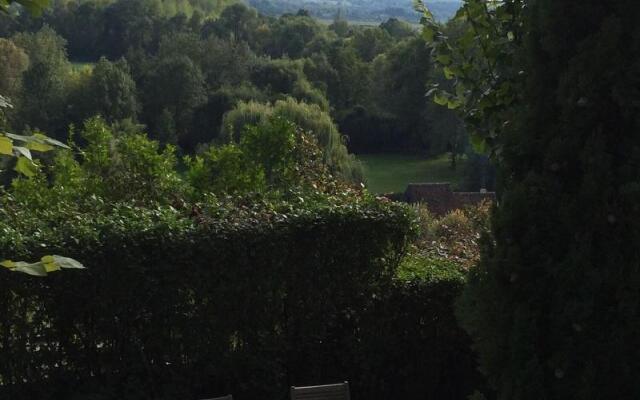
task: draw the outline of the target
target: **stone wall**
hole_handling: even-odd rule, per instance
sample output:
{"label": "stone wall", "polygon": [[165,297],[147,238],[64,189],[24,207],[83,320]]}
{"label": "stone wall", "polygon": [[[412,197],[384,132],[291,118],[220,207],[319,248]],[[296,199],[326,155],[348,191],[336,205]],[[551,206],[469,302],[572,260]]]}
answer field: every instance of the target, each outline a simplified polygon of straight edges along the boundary
{"label": "stone wall", "polygon": [[449,183],[421,183],[419,184],[409,184],[405,192],[405,201],[409,203],[426,203],[430,211],[436,214],[443,215],[453,210],[463,208],[470,205],[475,205],[484,200],[495,201],[496,197],[495,192],[454,192]]}

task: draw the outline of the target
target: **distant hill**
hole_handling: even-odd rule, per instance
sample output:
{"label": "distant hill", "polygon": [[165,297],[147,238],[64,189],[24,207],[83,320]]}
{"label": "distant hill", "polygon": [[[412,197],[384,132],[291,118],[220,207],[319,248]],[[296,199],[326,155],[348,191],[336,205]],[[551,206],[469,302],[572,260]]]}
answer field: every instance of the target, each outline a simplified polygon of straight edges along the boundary
{"label": "distant hill", "polygon": [[[393,17],[412,22],[419,22],[420,15],[413,10],[413,0],[247,0],[249,4],[258,9],[261,13],[269,15],[280,15],[286,13],[294,13],[301,9],[307,10],[315,17],[323,19],[333,19],[339,13],[347,20],[367,22],[382,22]],[[427,0],[426,2],[437,19],[445,21],[453,16],[461,4],[463,0]]]}

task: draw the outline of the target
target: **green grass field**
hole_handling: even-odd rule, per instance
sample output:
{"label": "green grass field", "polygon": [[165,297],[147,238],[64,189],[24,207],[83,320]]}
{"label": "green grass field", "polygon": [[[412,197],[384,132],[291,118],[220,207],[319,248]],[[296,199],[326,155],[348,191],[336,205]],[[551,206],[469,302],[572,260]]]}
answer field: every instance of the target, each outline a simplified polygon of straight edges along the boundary
{"label": "green grass field", "polygon": [[94,68],[96,63],[90,62],[72,62],[71,65],[74,71],[80,71],[86,69],[92,70]]}
{"label": "green grass field", "polygon": [[357,155],[364,165],[368,189],[374,193],[404,192],[409,183],[444,182],[451,182],[454,191],[461,182],[465,159],[459,161],[456,170],[451,170],[448,155],[444,155],[434,158],[427,159],[417,156],[393,154],[374,154],[370,155]]}

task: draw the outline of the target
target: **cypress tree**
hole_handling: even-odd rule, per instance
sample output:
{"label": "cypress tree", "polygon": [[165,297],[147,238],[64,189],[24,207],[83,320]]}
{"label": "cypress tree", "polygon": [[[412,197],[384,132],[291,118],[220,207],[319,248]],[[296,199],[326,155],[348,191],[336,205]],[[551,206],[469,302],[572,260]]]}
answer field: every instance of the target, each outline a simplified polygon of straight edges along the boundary
{"label": "cypress tree", "polygon": [[458,309],[463,325],[473,335],[481,366],[501,399],[543,400],[548,399],[640,399],[640,3],[636,0],[529,0],[525,22],[528,34],[523,51],[527,84],[525,107],[513,127],[501,137],[503,147],[499,166],[501,193],[493,218],[493,235],[485,240],[483,259],[472,275]]}

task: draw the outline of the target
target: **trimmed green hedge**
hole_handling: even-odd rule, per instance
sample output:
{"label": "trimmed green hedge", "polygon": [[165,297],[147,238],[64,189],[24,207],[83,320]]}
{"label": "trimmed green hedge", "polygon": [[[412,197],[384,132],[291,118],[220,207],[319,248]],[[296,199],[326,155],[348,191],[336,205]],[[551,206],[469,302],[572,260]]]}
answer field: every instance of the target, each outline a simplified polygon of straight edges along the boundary
{"label": "trimmed green hedge", "polygon": [[474,354],[470,349],[471,340],[458,325],[454,312],[454,304],[465,286],[467,272],[460,266],[445,260],[432,259],[418,255],[410,255],[403,260],[391,285],[368,312],[362,324],[369,331],[364,341],[367,360],[363,363],[370,368],[363,378],[367,381],[361,383],[369,390],[366,395],[358,398],[395,399],[465,399],[479,388],[486,391],[484,380],[477,368]]}
{"label": "trimmed green hedge", "polygon": [[412,213],[405,207],[371,199],[332,198],[272,203],[253,199],[232,206],[222,201],[211,201],[184,211],[168,207],[145,209],[126,204],[109,208],[95,199],[94,212],[82,212],[74,206],[30,216],[8,203],[2,209],[0,253],[20,259],[34,259],[43,254],[63,253],[81,261],[89,268],[39,279],[7,272],[0,275],[0,397],[15,399],[199,399],[229,392],[239,399],[286,399],[289,386],[351,380],[355,398],[424,398],[438,393],[442,399],[463,399],[475,375],[465,335],[457,327],[450,307],[464,281],[459,274],[438,280],[394,278],[414,228]]}

